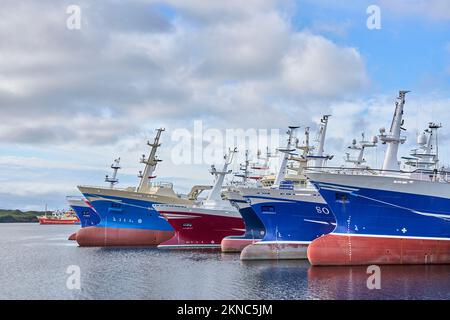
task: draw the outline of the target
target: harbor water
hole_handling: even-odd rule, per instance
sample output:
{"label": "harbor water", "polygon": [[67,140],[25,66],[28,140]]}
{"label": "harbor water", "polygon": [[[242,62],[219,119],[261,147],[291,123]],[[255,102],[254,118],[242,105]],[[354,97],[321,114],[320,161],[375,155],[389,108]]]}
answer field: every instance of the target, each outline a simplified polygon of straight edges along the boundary
{"label": "harbor water", "polygon": [[[80,226],[63,225],[9,224],[0,224],[0,299],[277,299],[450,299],[450,265],[416,266],[380,266],[380,289],[368,289],[367,282],[369,276],[366,267],[311,267],[307,261],[240,261],[239,254],[225,254],[218,252],[174,251],[151,248],[82,248],[66,238]],[[79,272],[79,288],[71,284],[71,278]]]}

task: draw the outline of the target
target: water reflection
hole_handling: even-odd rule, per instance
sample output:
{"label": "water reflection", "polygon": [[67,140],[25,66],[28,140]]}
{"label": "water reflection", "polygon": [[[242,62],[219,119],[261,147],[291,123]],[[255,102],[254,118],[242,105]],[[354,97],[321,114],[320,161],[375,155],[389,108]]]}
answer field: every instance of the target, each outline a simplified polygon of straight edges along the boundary
{"label": "water reflection", "polygon": [[306,293],[304,289],[307,285],[307,273],[310,265],[306,260],[263,260],[259,261],[241,261],[241,264],[246,270],[251,271],[251,277],[247,279],[246,284],[248,289],[248,293],[253,295],[257,294],[263,299],[306,299]]}
{"label": "water reflection", "polygon": [[381,289],[368,289],[367,285],[367,281],[371,273],[367,273],[367,267],[363,266],[341,267],[315,267],[311,266],[308,271],[308,298],[315,299],[421,299],[425,298],[440,299],[450,299],[450,265],[380,265],[381,275]]}
{"label": "water reflection", "polygon": [[[0,251],[2,255],[0,261],[0,299],[207,299],[410,299],[450,299],[450,266],[381,266],[381,290],[369,290],[366,286],[368,275],[365,267],[311,267],[307,260],[267,261],[239,261],[240,254],[224,254],[217,251],[175,250],[162,250],[155,248],[81,248],[66,240],[65,236],[75,231],[73,226],[51,226],[47,228],[36,225],[0,224]],[[81,272],[81,290],[70,290],[66,287],[67,275],[66,270],[69,265],[79,265]]]}

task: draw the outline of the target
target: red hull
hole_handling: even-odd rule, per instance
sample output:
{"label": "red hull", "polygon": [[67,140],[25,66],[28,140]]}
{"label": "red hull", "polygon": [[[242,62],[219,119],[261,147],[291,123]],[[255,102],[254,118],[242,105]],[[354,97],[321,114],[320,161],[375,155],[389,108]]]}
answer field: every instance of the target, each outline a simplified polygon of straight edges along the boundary
{"label": "red hull", "polygon": [[40,224],[45,225],[61,225],[59,224],[70,225],[77,224],[80,222],[79,219],[65,219],[51,218],[39,217],[38,219]]}
{"label": "red hull", "polygon": [[232,238],[224,238],[221,242],[221,251],[224,252],[230,252],[228,253],[237,252],[241,252],[245,247],[249,245],[254,244],[260,241],[260,239],[252,239]]}
{"label": "red hull", "polygon": [[68,239],[68,240],[73,241],[77,240],[76,239],[77,233],[76,231],[75,233],[71,234]]}
{"label": "red hull", "polygon": [[245,226],[242,218],[238,217],[234,217],[191,212],[161,212],[168,220],[176,232],[171,239],[165,242],[160,244],[160,248],[220,248],[222,239],[228,236],[239,236],[244,234]]}
{"label": "red hull", "polygon": [[155,246],[171,238],[173,235],[173,231],[160,231],[140,229],[111,228],[89,227],[85,227],[77,231],[76,238],[79,245],[83,247],[126,246],[130,247],[145,246]]}
{"label": "red hull", "polygon": [[440,240],[415,239],[407,238],[387,238],[328,234],[313,241],[308,248],[308,259],[312,265],[351,265],[392,264],[450,264],[450,241]]}

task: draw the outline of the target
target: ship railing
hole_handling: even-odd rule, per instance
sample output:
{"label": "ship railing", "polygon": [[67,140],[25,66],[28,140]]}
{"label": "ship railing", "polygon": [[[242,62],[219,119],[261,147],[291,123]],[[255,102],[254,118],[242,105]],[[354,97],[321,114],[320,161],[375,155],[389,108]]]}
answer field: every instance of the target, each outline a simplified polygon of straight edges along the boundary
{"label": "ship railing", "polygon": [[[114,187],[113,189],[103,186],[83,185],[83,187],[91,188],[106,189],[116,190],[125,191],[135,191],[138,189],[135,187],[121,187],[123,188],[118,187]],[[172,188],[173,190],[173,183],[169,182],[154,182],[149,185],[149,187],[153,187]]]}
{"label": "ship railing", "polygon": [[152,187],[156,187],[167,188],[173,189],[173,183],[169,182],[165,182],[161,181],[162,182],[156,182],[151,184]]}
{"label": "ship railing", "polygon": [[113,190],[126,191],[136,191],[137,188],[135,187],[115,187],[111,189],[110,187],[95,185],[82,185],[82,187],[91,188],[100,189],[104,190],[105,189]]}
{"label": "ship railing", "polygon": [[450,183],[450,171],[443,169],[416,169],[411,171],[403,170],[392,170],[374,169],[366,167],[359,168],[355,167],[307,167],[306,172],[331,173],[347,175],[354,175],[387,176],[403,178],[408,178],[416,180],[425,181],[439,182],[444,183]]}
{"label": "ship railing", "polygon": [[390,134],[384,134],[379,136],[382,141],[406,141],[407,138],[406,135],[400,135],[398,138],[396,135]]}

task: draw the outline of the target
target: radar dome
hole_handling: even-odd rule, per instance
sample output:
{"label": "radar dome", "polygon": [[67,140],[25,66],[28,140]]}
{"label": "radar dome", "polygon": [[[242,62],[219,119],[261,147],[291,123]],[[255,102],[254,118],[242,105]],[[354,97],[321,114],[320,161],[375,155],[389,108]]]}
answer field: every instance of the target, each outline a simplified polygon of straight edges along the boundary
{"label": "radar dome", "polygon": [[417,143],[420,145],[425,145],[427,142],[427,137],[425,133],[421,133],[423,134],[419,134],[417,138]]}

